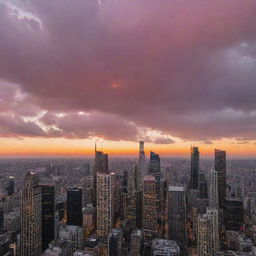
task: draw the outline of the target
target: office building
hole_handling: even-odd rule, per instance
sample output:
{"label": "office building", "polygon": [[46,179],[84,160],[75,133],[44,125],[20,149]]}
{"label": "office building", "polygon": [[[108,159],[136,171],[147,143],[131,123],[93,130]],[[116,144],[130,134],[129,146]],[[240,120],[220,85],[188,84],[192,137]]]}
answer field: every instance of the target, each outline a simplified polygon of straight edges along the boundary
{"label": "office building", "polygon": [[191,150],[191,171],[190,184],[190,188],[193,189],[198,189],[199,177],[199,151],[198,147],[192,147]]}
{"label": "office building", "polygon": [[113,173],[107,174],[101,173],[97,173],[97,227],[97,236],[101,238],[108,238],[110,230],[112,229],[114,218],[114,175]]}
{"label": "office building", "polygon": [[109,236],[108,243],[109,252],[108,256],[122,256],[122,245],[124,241],[124,238],[122,229],[112,229]]}
{"label": "office building", "polygon": [[215,170],[211,170],[209,177],[209,192],[208,190],[209,198],[208,196],[209,206],[211,208],[217,209],[219,208],[219,204],[218,187],[218,174]]}
{"label": "office building", "polygon": [[42,251],[46,250],[48,246],[49,243],[55,239],[55,189],[53,185],[40,185],[41,189],[42,197]]}
{"label": "office building", "polygon": [[180,249],[178,245],[175,241],[171,240],[167,240],[155,238],[155,239],[152,240],[152,255],[155,256],[180,256],[181,254]]}
{"label": "office building", "polygon": [[20,256],[37,256],[41,255],[42,247],[42,208],[41,201],[42,203],[41,194],[41,189],[39,185],[39,181],[38,174],[34,172],[28,172],[25,177],[22,189],[21,196],[21,245],[20,249],[21,251]]}
{"label": "office building", "polygon": [[223,209],[225,205],[226,191],[226,152],[221,150],[215,149],[215,171],[217,172],[218,176],[218,190],[219,202],[219,206],[222,210]]}
{"label": "office building", "polygon": [[150,238],[154,234],[158,232],[157,213],[157,208],[156,179],[154,176],[145,176],[144,178],[144,182],[143,203],[143,229],[145,236],[145,237]]}
{"label": "office building", "polygon": [[80,188],[72,188],[72,187],[67,189],[67,225],[82,226],[83,222],[82,207],[82,189]]}
{"label": "office building", "polygon": [[168,223],[169,229],[168,227],[169,239],[171,240],[175,240],[180,247],[180,248],[183,254],[186,248],[186,208],[185,191],[184,187],[170,186],[168,188],[168,193],[167,197],[168,203]]}

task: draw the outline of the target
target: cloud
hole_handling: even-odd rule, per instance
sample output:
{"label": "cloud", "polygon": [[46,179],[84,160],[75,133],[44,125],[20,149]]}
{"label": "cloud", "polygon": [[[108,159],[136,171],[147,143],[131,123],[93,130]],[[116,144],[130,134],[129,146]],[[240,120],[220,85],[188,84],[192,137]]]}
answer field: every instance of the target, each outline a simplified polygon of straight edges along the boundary
{"label": "cloud", "polygon": [[[0,3],[0,78],[5,82],[0,82],[0,112],[7,114],[11,112],[14,117],[1,122],[26,125],[22,121],[24,116],[33,117],[42,112],[47,113],[36,125],[44,131],[41,136],[87,137],[95,135],[110,139],[136,140],[139,135],[137,127],[148,127],[170,137],[155,139],[155,143],[171,142],[172,136],[186,139],[207,141],[220,138],[246,138],[255,139],[256,123],[255,119],[256,103],[255,99],[256,91],[255,81],[256,55],[255,25],[256,2],[238,0],[228,1],[218,0],[212,1],[190,0],[161,0],[146,0],[134,1],[102,0],[100,6],[96,0],[54,0],[30,0],[23,4],[13,1],[11,7],[8,0]],[[61,118],[55,115],[59,113],[66,113]],[[35,133],[40,135],[42,131],[35,128]],[[56,126],[47,130],[43,126]],[[80,116],[78,112],[89,113]],[[22,134],[29,134],[30,128]]]}

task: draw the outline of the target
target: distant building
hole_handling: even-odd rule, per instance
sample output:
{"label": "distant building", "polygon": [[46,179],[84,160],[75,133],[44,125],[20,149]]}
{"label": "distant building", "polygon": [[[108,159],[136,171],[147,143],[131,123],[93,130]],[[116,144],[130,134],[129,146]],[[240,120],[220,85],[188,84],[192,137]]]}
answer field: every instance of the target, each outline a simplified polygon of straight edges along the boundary
{"label": "distant building", "polygon": [[15,187],[14,178],[15,177],[11,176],[9,178],[7,189],[7,195],[10,196],[13,194],[14,194],[15,190]]}
{"label": "distant building", "polygon": [[53,185],[40,185],[41,189],[42,197],[42,251],[46,250],[48,246],[49,243],[55,239],[55,189]]}
{"label": "distant building", "polygon": [[190,188],[193,189],[198,189],[199,177],[199,151],[198,147],[192,147],[191,150],[191,171],[190,184]]}
{"label": "distant building", "polygon": [[28,172],[25,177],[22,189],[21,202],[21,248],[20,246],[21,252],[21,256],[37,256],[41,255],[42,247],[42,218],[41,195],[41,189],[39,185],[39,179],[37,173],[33,172]]}
{"label": "distant building", "polygon": [[219,206],[222,210],[223,209],[225,205],[226,191],[226,152],[221,150],[215,149],[215,170],[218,174],[218,190],[219,202]]}
{"label": "distant building", "polygon": [[180,247],[182,253],[185,251],[187,238],[186,240],[186,208],[185,191],[184,187],[170,186],[169,185],[167,198],[168,202],[168,224],[169,228],[168,229],[169,239],[171,240],[175,240]]}
{"label": "distant building", "polygon": [[83,226],[82,204],[82,189],[80,188],[68,188],[67,191],[67,225]]}
{"label": "distant building", "polygon": [[180,256],[181,254],[180,249],[178,245],[175,241],[155,238],[156,239],[152,240],[152,255],[155,256]]}

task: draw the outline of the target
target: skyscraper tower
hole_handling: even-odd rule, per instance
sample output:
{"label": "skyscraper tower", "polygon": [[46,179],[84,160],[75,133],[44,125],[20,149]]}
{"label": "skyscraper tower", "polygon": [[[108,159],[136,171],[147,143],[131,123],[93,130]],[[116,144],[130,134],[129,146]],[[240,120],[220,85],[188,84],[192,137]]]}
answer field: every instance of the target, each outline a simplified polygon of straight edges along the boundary
{"label": "skyscraper tower", "polygon": [[94,185],[93,190],[93,203],[95,207],[96,205],[96,193],[97,195],[96,189],[97,185],[96,183],[97,177],[97,173],[102,173],[107,174],[108,172],[108,154],[103,154],[105,153],[101,151],[97,151],[97,148],[95,143],[95,160],[93,172]]}
{"label": "skyscraper tower", "polygon": [[97,183],[96,181],[97,187],[97,236],[101,238],[108,238],[110,232],[113,226],[114,214],[114,200],[113,196],[114,194],[114,174],[112,173],[108,174],[100,173],[101,172],[97,173]]}
{"label": "skyscraper tower", "polygon": [[215,149],[215,170],[218,174],[218,188],[219,206],[222,210],[223,209],[225,205],[226,191],[226,152],[221,150]]}
{"label": "skyscraper tower", "polygon": [[183,253],[184,253],[185,248],[186,244],[186,233],[185,229],[186,223],[186,206],[185,195],[185,191],[184,187],[170,186],[169,185],[168,192],[168,213],[169,239],[171,240],[175,240],[180,247]]}
{"label": "skyscraper tower", "polygon": [[154,153],[154,152],[151,151],[150,154],[150,159],[148,171],[148,174],[151,175],[155,176],[159,181],[160,178],[160,174],[161,168],[160,163],[160,159],[159,155]]}
{"label": "skyscraper tower", "polygon": [[209,203],[209,207],[214,209],[218,209],[219,207],[218,187],[218,174],[215,170],[211,170],[209,177],[209,190],[208,195],[209,193],[208,199]]}
{"label": "skyscraper tower", "polygon": [[42,197],[42,251],[45,251],[47,248],[49,243],[55,239],[55,189],[53,185],[40,185],[41,189]]}
{"label": "skyscraper tower", "polygon": [[136,174],[136,189],[139,190],[143,190],[143,178],[145,170],[145,164],[146,166],[145,160],[144,143],[143,141],[140,141],[139,146],[139,158],[138,163],[135,168]]}
{"label": "skyscraper tower", "polygon": [[192,147],[191,150],[191,171],[190,188],[193,189],[198,189],[199,178],[198,173],[199,175],[199,151],[198,147]]}
{"label": "skyscraper tower", "polygon": [[42,218],[41,197],[41,189],[39,185],[39,179],[37,173],[33,172],[28,172],[25,177],[21,197],[21,256],[37,256],[41,255],[42,241]]}
{"label": "skyscraper tower", "polygon": [[67,189],[67,224],[70,225],[78,226],[82,226],[83,222],[82,207],[82,188],[72,188],[72,187]]}
{"label": "skyscraper tower", "polygon": [[147,176],[145,177],[144,178],[144,182],[143,203],[143,228],[145,235],[147,238],[151,238],[152,235],[158,232],[157,213],[157,195],[156,184],[156,180],[154,176]]}

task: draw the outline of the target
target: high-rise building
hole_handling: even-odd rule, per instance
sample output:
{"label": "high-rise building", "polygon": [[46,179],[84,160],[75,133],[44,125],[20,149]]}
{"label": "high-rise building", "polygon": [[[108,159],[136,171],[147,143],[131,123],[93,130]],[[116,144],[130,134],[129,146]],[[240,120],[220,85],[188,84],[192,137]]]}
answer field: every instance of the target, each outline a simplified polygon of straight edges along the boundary
{"label": "high-rise building", "polygon": [[94,174],[95,174],[99,172],[100,173],[107,173],[108,171],[108,154],[105,154],[101,151],[97,151],[96,147],[95,150],[95,157]]}
{"label": "high-rise building", "polygon": [[114,191],[114,174],[112,173],[108,174],[100,173],[101,172],[97,173],[97,183],[96,181],[97,187],[97,236],[103,238],[108,238],[110,230],[112,229],[114,217],[114,197],[113,199]]}
{"label": "high-rise building", "polygon": [[46,250],[48,246],[49,243],[55,239],[55,190],[54,185],[40,185],[41,189],[42,197],[42,251]]}
{"label": "high-rise building", "polygon": [[82,189],[80,188],[72,188],[72,187],[67,189],[67,224],[70,225],[78,226],[82,226],[83,222],[82,207]]}
{"label": "high-rise building", "polygon": [[221,150],[215,149],[215,170],[218,174],[218,190],[219,202],[219,206],[222,210],[223,209],[225,205],[226,191],[226,152]]}
{"label": "high-rise building", "polygon": [[135,186],[137,190],[143,190],[143,178],[145,170],[146,164],[144,148],[144,142],[142,141],[140,141],[139,146],[139,157],[138,164],[136,166],[135,170],[136,182]]}
{"label": "high-rise building", "polygon": [[28,172],[25,177],[22,189],[21,198],[21,245],[20,249],[21,251],[20,256],[37,256],[41,255],[42,247],[42,219],[41,196],[41,189],[39,185],[39,179],[37,173],[33,172]]}
{"label": "high-rise building", "polygon": [[108,245],[109,251],[108,256],[122,256],[122,250],[121,252],[123,242],[124,240],[124,235],[122,229],[112,229],[109,235],[108,241]]}
{"label": "high-rise building", "polygon": [[175,240],[178,244],[179,245],[182,252],[183,253],[184,253],[186,245],[186,233],[185,229],[186,221],[186,208],[185,191],[184,187],[170,186],[169,185],[168,192],[168,196],[167,194],[168,200],[168,213],[169,239],[171,240]]}
{"label": "high-rise building", "polygon": [[15,177],[11,176],[10,175],[7,188],[7,192],[8,196],[12,195],[14,192],[14,178]]}
{"label": "high-rise building", "polygon": [[74,243],[72,241],[66,240],[58,239],[53,241],[52,241],[49,245],[47,250],[44,252],[43,256],[73,256],[74,247]]}
{"label": "high-rise building", "polygon": [[211,170],[209,177],[209,190],[208,195],[209,207],[211,208],[218,209],[219,207],[218,187],[218,174],[215,170]]}
{"label": "high-rise building", "polygon": [[108,154],[103,154],[105,153],[101,151],[97,151],[96,144],[95,145],[95,159],[93,171],[94,186],[93,187],[93,203],[95,207],[96,205],[97,190],[96,192],[97,183],[96,185],[97,179],[97,173],[104,173],[104,174],[108,173]]}
{"label": "high-rise building", "polygon": [[227,198],[225,202],[224,213],[224,223],[227,230],[240,231],[244,221],[244,216],[243,201],[239,199],[235,198]]}
{"label": "high-rise building", "polygon": [[193,189],[198,189],[199,177],[199,151],[198,147],[192,147],[191,150],[191,171],[190,184],[190,188]]}
{"label": "high-rise building", "polygon": [[152,175],[158,179],[160,178],[161,167],[160,164],[160,158],[158,154],[155,154],[155,153],[151,151],[150,154],[150,160],[149,164],[148,173],[150,175]]}
{"label": "high-rise building", "polygon": [[145,235],[145,237],[149,238],[154,234],[158,232],[157,213],[157,203],[156,178],[153,176],[145,176],[144,179],[143,203],[143,228]]}
{"label": "high-rise building", "polygon": [[130,256],[137,256],[141,255],[143,248],[143,231],[141,230],[134,230],[131,234],[131,241]]}
{"label": "high-rise building", "polygon": [[216,252],[219,251],[219,238],[218,217],[218,210],[208,208],[206,214],[199,215],[198,218],[198,228],[197,235],[198,251],[198,256],[211,256],[215,255]]}

